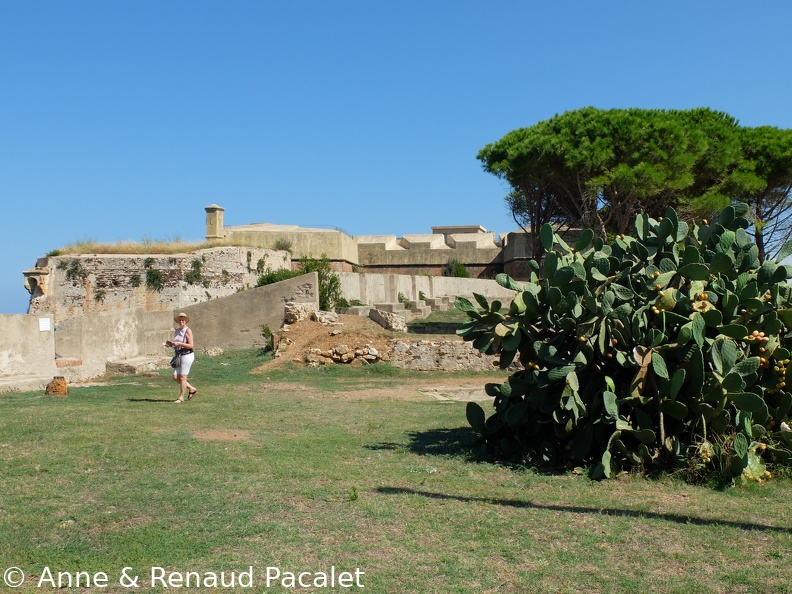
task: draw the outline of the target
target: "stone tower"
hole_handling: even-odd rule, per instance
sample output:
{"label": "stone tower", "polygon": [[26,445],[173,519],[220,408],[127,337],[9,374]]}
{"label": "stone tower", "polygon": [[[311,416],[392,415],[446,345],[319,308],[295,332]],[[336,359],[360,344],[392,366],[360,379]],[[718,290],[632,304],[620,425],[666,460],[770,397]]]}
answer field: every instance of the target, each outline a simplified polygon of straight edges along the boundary
{"label": "stone tower", "polygon": [[205,207],[206,215],[206,239],[221,239],[225,237],[223,216],[225,209],[215,204]]}

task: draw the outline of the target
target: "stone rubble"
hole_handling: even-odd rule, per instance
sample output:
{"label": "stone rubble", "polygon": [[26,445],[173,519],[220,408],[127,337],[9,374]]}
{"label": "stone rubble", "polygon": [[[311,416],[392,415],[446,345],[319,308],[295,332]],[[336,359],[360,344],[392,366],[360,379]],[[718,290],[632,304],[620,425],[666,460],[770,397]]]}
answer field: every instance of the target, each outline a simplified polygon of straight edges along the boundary
{"label": "stone rubble", "polygon": [[289,325],[301,321],[311,319],[316,313],[316,306],[312,303],[298,303],[291,301],[285,302],[285,324]]}
{"label": "stone rubble", "polygon": [[371,309],[369,313],[369,318],[380,325],[387,330],[399,332],[407,332],[407,327],[406,320],[401,316],[397,314],[376,309]]}
{"label": "stone rubble", "polygon": [[339,326],[343,324],[339,321],[339,317],[337,313],[328,311],[314,311],[311,316],[311,319],[325,325]]}
{"label": "stone rubble", "polygon": [[385,353],[380,353],[376,348],[369,344],[358,348],[350,347],[345,344],[340,344],[330,349],[326,350],[315,348],[310,349],[305,358],[305,363],[310,367],[317,367],[321,365],[336,364],[336,363],[357,365],[374,363],[380,361],[387,361],[389,356]]}

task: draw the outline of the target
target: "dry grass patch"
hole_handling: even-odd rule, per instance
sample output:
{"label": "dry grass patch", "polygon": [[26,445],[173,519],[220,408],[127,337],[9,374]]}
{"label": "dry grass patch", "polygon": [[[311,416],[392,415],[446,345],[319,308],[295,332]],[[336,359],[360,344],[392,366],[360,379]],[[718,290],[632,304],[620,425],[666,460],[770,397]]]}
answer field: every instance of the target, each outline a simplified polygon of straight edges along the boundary
{"label": "dry grass patch", "polygon": [[252,439],[252,431],[240,429],[227,429],[223,430],[204,430],[192,432],[192,435],[197,439],[201,441],[246,441]]}

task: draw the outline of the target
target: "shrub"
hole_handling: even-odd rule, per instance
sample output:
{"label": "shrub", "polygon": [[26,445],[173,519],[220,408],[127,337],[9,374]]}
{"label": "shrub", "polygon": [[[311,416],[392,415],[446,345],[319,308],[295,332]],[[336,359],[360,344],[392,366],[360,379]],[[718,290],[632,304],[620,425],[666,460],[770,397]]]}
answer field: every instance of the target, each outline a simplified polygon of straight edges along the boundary
{"label": "shrub", "polygon": [[262,326],[262,336],[264,340],[264,344],[263,351],[265,352],[274,350],[274,336],[268,325],[264,324]]}
{"label": "shrub", "polygon": [[331,311],[337,306],[343,297],[341,291],[340,279],[336,273],[332,271],[329,259],[324,253],[321,258],[317,259],[308,257],[301,259],[299,265],[299,274],[305,274],[311,272],[317,272],[319,287],[319,306],[322,311]]}
{"label": "shrub", "polygon": [[325,254],[321,259],[303,258],[300,262],[297,270],[280,269],[275,271],[267,270],[258,278],[257,286],[262,286],[285,280],[311,272],[317,272],[319,287],[319,306],[322,311],[332,311],[335,307],[342,308],[348,307],[348,303],[344,299],[341,292],[340,280],[337,274],[332,271],[329,259]]}
{"label": "shrub", "polygon": [[162,291],[164,287],[164,281],[163,283],[161,272],[156,269],[150,268],[146,270],[146,284],[149,288],[158,292]]}
{"label": "shrub", "polygon": [[267,269],[259,276],[257,286],[264,286],[299,276],[302,273],[286,269],[271,270]]}
{"label": "shrub", "polygon": [[[500,367],[507,368],[517,357],[523,367],[502,384],[486,384],[486,392],[494,398],[494,412],[488,419],[482,407],[469,402],[466,413],[471,426],[480,434],[493,458],[516,459],[553,468],[588,466],[593,477],[610,477],[622,470],[686,469],[728,481],[745,477],[761,480],[766,463],[788,464],[792,458],[792,432],[788,427],[792,391],[787,391],[785,377],[792,358],[792,292],[786,281],[792,276],[792,267],[758,259],[758,249],[748,236],[747,206],[726,207],[715,222],[688,226],[670,208],[658,221],[639,214],[636,223],[636,237],[620,235],[607,245],[587,229],[571,249],[546,224],[541,231],[541,242],[547,252],[542,268],[533,260],[531,280],[523,286],[501,273],[495,280],[517,293],[508,307],[476,295],[480,309],[461,297],[455,304],[472,318],[456,332],[482,351],[500,355]],[[792,241],[783,248],[779,261],[792,252]]]}
{"label": "shrub", "polygon": [[445,276],[450,277],[469,278],[470,276],[464,264],[452,258],[448,260],[443,269],[442,275]]}
{"label": "shrub", "polygon": [[279,250],[286,251],[292,254],[293,243],[292,241],[284,238],[279,238],[274,241],[273,248],[275,250]]}
{"label": "shrub", "polygon": [[191,266],[191,270],[185,274],[185,280],[190,284],[196,284],[201,283],[202,279],[202,261],[197,259],[192,261]]}

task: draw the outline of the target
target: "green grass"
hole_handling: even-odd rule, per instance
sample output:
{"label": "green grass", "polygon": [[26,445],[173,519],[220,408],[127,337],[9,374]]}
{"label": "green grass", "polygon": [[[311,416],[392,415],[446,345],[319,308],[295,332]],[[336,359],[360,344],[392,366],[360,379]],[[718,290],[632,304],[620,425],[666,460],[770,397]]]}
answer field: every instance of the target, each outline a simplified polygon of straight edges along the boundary
{"label": "green grass", "polygon": [[[389,391],[426,377],[440,386],[449,376],[411,374],[384,366],[307,370],[290,366],[264,373],[248,373],[263,360],[255,351],[241,351],[216,358],[198,357],[192,378],[199,391],[193,403],[172,405],[176,387],[165,372],[155,377],[124,377],[102,386],[71,388],[66,399],[35,393],[16,393],[0,396],[0,562],[0,568],[19,566],[29,578],[17,592],[40,592],[34,581],[44,570],[106,572],[111,586],[89,591],[130,592],[117,586],[122,567],[132,567],[145,586],[151,566],[176,571],[241,571],[254,566],[255,589],[184,588],[179,591],[263,591],[267,566],[293,571],[363,570],[364,592],[594,592],[790,592],[792,535],[788,480],[721,491],[681,484],[670,479],[651,481],[631,476],[603,483],[572,475],[549,476],[480,462],[465,420],[464,403],[434,400],[416,393],[413,399],[389,397]],[[309,591],[276,586],[266,592]],[[465,383],[484,380],[468,373]],[[175,591],[146,587],[138,591]]]}

